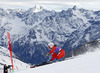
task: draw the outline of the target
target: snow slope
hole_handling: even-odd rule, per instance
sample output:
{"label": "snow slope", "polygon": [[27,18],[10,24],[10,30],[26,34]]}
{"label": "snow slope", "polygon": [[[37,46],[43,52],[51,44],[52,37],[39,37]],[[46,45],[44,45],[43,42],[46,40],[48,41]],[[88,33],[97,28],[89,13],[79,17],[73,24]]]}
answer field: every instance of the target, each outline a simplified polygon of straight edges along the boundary
{"label": "snow slope", "polygon": [[96,51],[91,53],[89,52],[83,55],[78,56],[73,59],[66,60],[61,62],[54,63],[52,64],[39,67],[31,69],[23,70],[24,71],[14,72],[17,73],[100,73],[100,50]]}
{"label": "snow slope", "polygon": [[[10,53],[8,49],[0,46],[0,73],[3,73],[3,65],[1,65],[1,63],[4,64],[11,65]],[[15,58],[17,57],[15,56],[13,52],[13,58],[14,70],[16,71],[25,69],[30,67],[31,66],[27,64]],[[10,71],[10,70],[9,69],[9,71]]]}

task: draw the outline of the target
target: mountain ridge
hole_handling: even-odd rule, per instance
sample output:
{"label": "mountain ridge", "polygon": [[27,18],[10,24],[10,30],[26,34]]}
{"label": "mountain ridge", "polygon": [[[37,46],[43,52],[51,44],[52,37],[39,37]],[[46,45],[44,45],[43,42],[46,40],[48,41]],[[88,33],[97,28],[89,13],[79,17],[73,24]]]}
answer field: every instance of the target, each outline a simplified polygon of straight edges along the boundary
{"label": "mountain ridge", "polygon": [[27,11],[21,10],[23,11],[10,10],[10,12],[8,13],[2,9],[2,10],[0,13],[0,35],[0,45],[6,47],[7,47],[7,33],[5,32],[10,32],[11,36],[13,52],[19,57],[24,58],[22,59],[28,63],[37,64],[50,60],[51,57],[45,57],[46,53],[50,52],[49,51],[47,44],[50,42],[52,42],[56,44],[65,49],[66,53],[69,50],[77,49],[78,48],[83,44],[90,41],[95,40],[100,38],[100,20],[100,14],[99,16],[100,11],[92,11],[80,8],[79,10],[78,7],[72,7],[74,8],[70,8],[67,10],[63,10],[60,12],[44,10],[44,8],[42,11],[38,12],[33,12],[26,10]]}

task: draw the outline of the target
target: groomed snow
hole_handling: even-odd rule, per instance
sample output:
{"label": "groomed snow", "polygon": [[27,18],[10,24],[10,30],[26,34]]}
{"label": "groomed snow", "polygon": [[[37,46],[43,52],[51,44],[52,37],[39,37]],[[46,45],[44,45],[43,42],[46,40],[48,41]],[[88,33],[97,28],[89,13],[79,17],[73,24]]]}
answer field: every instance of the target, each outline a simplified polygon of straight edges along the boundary
{"label": "groomed snow", "polygon": [[[8,49],[0,46],[0,63],[4,64],[11,65],[11,62],[10,53]],[[30,65],[23,62],[15,58],[13,58],[14,70],[14,71],[18,71],[28,68],[30,68]],[[0,64],[0,73],[3,73],[3,68],[4,66]],[[8,73],[12,72],[10,71],[12,70],[8,69]],[[14,53],[13,56],[15,56]]]}
{"label": "groomed snow", "polygon": [[46,65],[39,67],[28,69],[22,71],[18,71],[14,73],[100,73],[100,51],[99,50],[94,52],[88,53],[87,53],[83,55],[78,56],[72,59],[67,60],[60,62],[55,63],[47,65]]}

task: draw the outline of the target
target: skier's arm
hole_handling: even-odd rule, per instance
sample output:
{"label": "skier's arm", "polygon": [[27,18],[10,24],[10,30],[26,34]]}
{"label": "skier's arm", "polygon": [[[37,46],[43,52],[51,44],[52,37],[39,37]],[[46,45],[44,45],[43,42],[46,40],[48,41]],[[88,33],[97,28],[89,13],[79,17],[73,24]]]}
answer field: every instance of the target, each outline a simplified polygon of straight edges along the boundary
{"label": "skier's arm", "polygon": [[54,52],[54,51],[56,48],[56,46],[54,46],[52,50],[48,53],[45,55],[47,56]]}
{"label": "skier's arm", "polygon": [[49,54],[53,53],[56,48],[56,47],[55,45],[49,53],[51,53]]}

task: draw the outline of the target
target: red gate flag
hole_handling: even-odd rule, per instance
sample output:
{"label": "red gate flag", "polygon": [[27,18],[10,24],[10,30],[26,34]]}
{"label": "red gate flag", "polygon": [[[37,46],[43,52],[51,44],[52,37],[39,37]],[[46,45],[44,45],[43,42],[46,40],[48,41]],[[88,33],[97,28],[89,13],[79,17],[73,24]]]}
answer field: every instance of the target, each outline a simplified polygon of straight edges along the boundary
{"label": "red gate flag", "polygon": [[13,73],[14,71],[13,63],[12,54],[11,45],[10,34],[11,33],[7,32],[8,37],[9,49],[11,58],[12,68]]}

